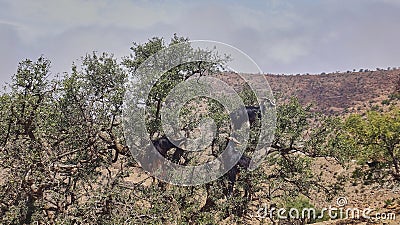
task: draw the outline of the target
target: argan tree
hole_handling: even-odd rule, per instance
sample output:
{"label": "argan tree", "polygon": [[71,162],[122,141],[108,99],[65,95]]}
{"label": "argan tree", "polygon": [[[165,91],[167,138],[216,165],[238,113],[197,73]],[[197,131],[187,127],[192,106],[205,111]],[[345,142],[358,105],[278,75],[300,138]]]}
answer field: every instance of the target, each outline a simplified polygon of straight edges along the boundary
{"label": "argan tree", "polygon": [[[149,177],[131,157],[124,135],[122,120],[123,101],[126,92],[125,85],[128,77],[135,77],[140,66],[155,53],[175,44],[183,44],[192,54],[201,54],[208,60],[182,64],[167,70],[152,88],[144,85],[143,89],[151,88],[150,93],[143,103],[146,107],[146,124],[149,131],[148,138],[154,139],[163,135],[161,124],[160,111],[170,90],[180,83],[194,77],[207,76],[221,71],[229,57],[219,55],[212,51],[201,51],[191,48],[188,39],[174,35],[168,44],[161,38],[154,38],[143,44],[133,43],[132,54],[119,62],[112,54],[92,52],[72,65],[72,72],[55,77],[50,71],[50,61],[41,56],[37,61],[25,60],[20,63],[10,86],[10,92],[0,95],[0,223],[9,224],[52,223],[57,224],[161,224],[165,223],[206,224],[215,224],[227,219],[231,222],[246,222],[245,215],[251,212],[255,197],[273,202],[283,196],[309,196],[312,189],[330,192],[329,188],[321,186],[317,177],[310,168],[313,159],[320,157],[330,157],[342,163],[344,151],[332,141],[340,137],[335,120],[314,114],[309,107],[302,106],[294,99],[288,102],[279,102],[277,109],[278,117],[276,134],[263,165],[254,171],[242,170],[234,188],[233,196],[226,196],[227,179],[223,177],[207,184],[191,187],[172,186],[159,182],[150,182]],[[218,129],[218,137],[213,145],[211,155],[222,151],[226,146],[226,138],[229,134],[230,125],[228,113],[221,105],[210,99],[203,98],[185,106],[180,117],[183,121],[181,129],[189,133],[194,132],[197,122],[206,117],[214,119]],[[255,125],[251,130],[249,145],[245,152],[247,156],[252,156],[260,127]],[[245,89],[239,94],[246,104],[255,105],[254,93]],[[193,114],[195,104],[207,104],[209,111],[208,115]],[[188,164],[195,161],[194,155],[185,154],[183,161]],[[140,182],[133,182],[128,179],[135,176],[144,177]],[[395,137],[392,131],[388,137]]]}
{"label": "argan tree", "polygon": [[369,111],[364,116],[356,114],[350,116],[346,121],[346,129],[348,132],[348,139],[353,140],[353,144],[358,150],[354,158],[358,160],[361,165],[367,165],[368,169],[366,171],[361,169],[357,170],[355,176],[363,178],[368,181],[372,181],[382,183],[392,179],[400,182],[399,148],[400,150],[400,110],[397,108],[393,108],[386,112]]}

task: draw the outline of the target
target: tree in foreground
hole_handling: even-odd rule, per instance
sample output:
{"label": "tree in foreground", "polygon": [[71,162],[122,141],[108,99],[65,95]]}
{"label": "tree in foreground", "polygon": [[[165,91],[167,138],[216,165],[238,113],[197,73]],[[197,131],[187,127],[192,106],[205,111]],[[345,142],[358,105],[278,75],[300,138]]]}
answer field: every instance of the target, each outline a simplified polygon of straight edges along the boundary
{"label": "tree in foreground", "polygon": [[[1,162],[0,211],[2,223],[13,224],[28,224],[36,221],[63,224],[81,223],[98,224],[149,223],[153,224],[174,223],[196,224],[200,223],[215,224],[223,220],[241,223],[246,222],[246,215],[255,211],[256,198],[282,205],[280,199],[287,197],[310,196],[313,190],[331,193],[335,188],[322,186],[317,175],[310,168],[314,158],[329,157],[343,163],[344,155],[332,140],[339,137],[335,120],[311,112],[310,107],[303,107],[295,99],[279,103],[276,135],[264,164],[255,171],[241,171],[232,196],[226,197],[227,179],[223,177],[210,183],[192,187],[170,186],[161,182],[149,182],[148,176],[132,158],[126,145],[122,125],[122,110],[126,79],[151,55],[172,44],[187,43],[189,39],[175,36],[167,46],[162,38],[154,38],[143,44],[133,44],[131,56],[126,57],[121,64],[110,54],[90,53],[72,66],[72,72],[57,79],[48,79],[50,72],[50,61],[42,57],[35,62],[28,60],[21,62],[11,84],[11,92],[1,95],[0,116],[0,156]],[[163,136],[160,121],[160,110],[169,91],[178,84],[194,76],[218,73],[221,65],[230,59],[205,51],[211,60],[206,63],[189,63],[167,71],[152,89],[145,104],[147,108],[146,122],[149,132],[149,139]],[[229,136],[229,116],[222,106],[211,99],[193,99],[194,103],[184,107],[180,116],[182,120],[182,131],[193,133],[197,122],[206,117],[213,118],[218,128],[218,136],[209,157],[213,157],[226,147],[225,137]],[[259,126],[251,128],[250,144],[245,154],[251,156],[258,138]],[[239,94],[247,105],[255,105],[254,93],[244,87]],[[208,114],[197,114],[195,104],[206,104],[209,108]],[[185,152],[182,161],[188,164],[196,162],[196,156]],[[130,177],[139,176],[145,177],[137,182],[131,182]]]}
{"label": "tree in foreground", "polygon": [[365,181],[370,182],[384,183],[390,180],[400,181],[400,167],[399,162],[400,152],[400,110],[394,106],[387,112],[370,111],[363,115],[351,115],[346,121],[346,126],[349,140],[353,140],[353,144],[358,150],[355,159],[357,159],[361,165],[367,165],[367,169],[363,171],[360,167],[355,173],[354,176],[358,178],[363,178]]}

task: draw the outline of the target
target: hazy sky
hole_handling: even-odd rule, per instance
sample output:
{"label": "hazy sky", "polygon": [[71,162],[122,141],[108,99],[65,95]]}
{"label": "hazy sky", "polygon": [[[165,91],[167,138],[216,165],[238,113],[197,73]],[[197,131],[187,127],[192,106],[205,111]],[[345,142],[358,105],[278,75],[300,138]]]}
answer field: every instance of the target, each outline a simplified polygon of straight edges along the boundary
{"label": "hazy sky", "polygon": [[52,60],[52,74],[69,71],[73,61],[95,50],[101,52],[105,51],[113,53],[118,57],[129,55],[132,42],[143,42],[154,36],[165,37],[168,41],[174,32],[181,36],[186,36],[193,40],[202,39],[220,41],[237,47],[252,57],[265,73],[313,73],[341,71],[363,68],[375,69],[377,67],[400,66],[400,0],[310,0],[218,1],[194,1],[174,0],[170,1],[88,0],[37,0],[33,1],[11,0],[0,0],[0,84],[10,80],[11,75],[15,73],[18,64],[22,59],[29,58],[35,60],[42,55]]}

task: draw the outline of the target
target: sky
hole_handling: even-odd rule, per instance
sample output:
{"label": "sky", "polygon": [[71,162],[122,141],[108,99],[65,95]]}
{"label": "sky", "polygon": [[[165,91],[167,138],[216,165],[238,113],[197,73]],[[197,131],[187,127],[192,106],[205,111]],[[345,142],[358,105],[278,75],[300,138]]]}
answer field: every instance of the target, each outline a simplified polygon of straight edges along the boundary
{"label": "sky", "polygon": [[178,0],[163,1],[103,0],[0,0],[0,86],[10,81],[12,76],[16,71],[19,62],[26,58],[35,60],[42,55],[52,61],[52,75],[69,72],[73,63],[92,51],[113,53],[117,58],[129,55],[132,42],[143,43],[154,36],[164,37],[167,42],[176,33],[180,36],[188,37],[192,40],[210,40],[222,42],[234,46],[247,54],[259,65],[263,72],[279,74],[316,73],[379,68],[400,67],[400,0],[275,0],[251,1],[225,0],[219,1],[206,0],[202,1]]}

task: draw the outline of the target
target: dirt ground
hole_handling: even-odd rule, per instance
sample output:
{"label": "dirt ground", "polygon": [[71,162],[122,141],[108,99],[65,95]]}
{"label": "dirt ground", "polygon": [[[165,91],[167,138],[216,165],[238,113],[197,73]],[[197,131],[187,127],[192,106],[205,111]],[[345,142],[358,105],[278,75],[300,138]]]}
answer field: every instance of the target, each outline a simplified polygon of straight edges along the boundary
{"label": "dirt ground", "polygon": [[[343,212],[341,219],[337,219],[320,222],[313,224],[320,225],[334,225],[355,224],[360,225],[373,224],[400,225],[400,185],[395,183],[389,183],[382,185],[373,184],[367,185],[361,181],[357,182],[353,180],[347,179],[343,186],[343,191],[341,192],[330,201],[326,201],[319,193],[314,193],[311,197],[310,201],[318,211],[324,208],[330,209],[334,207],[338,209],[337,213]],[[332,161],[324,159],[319,159],[314,161],[313,170],[316,174],[323,172],[322,179],[323,183],[329,184],[339,176],[351,176],[352,172],[358,165],[354,162],[350,163],[347,170]],[[272,224],[270,221],[257,218],[250,218],[249,224]],[[365,214],[367,218],[363,218],[363,210]],[[354,215],[352,210],[357,210]],[[349,210],[346,217],[346,211]],[[327,211],[325,215],[329,215]],[[359,213],[357,217],[357,212]]]}

